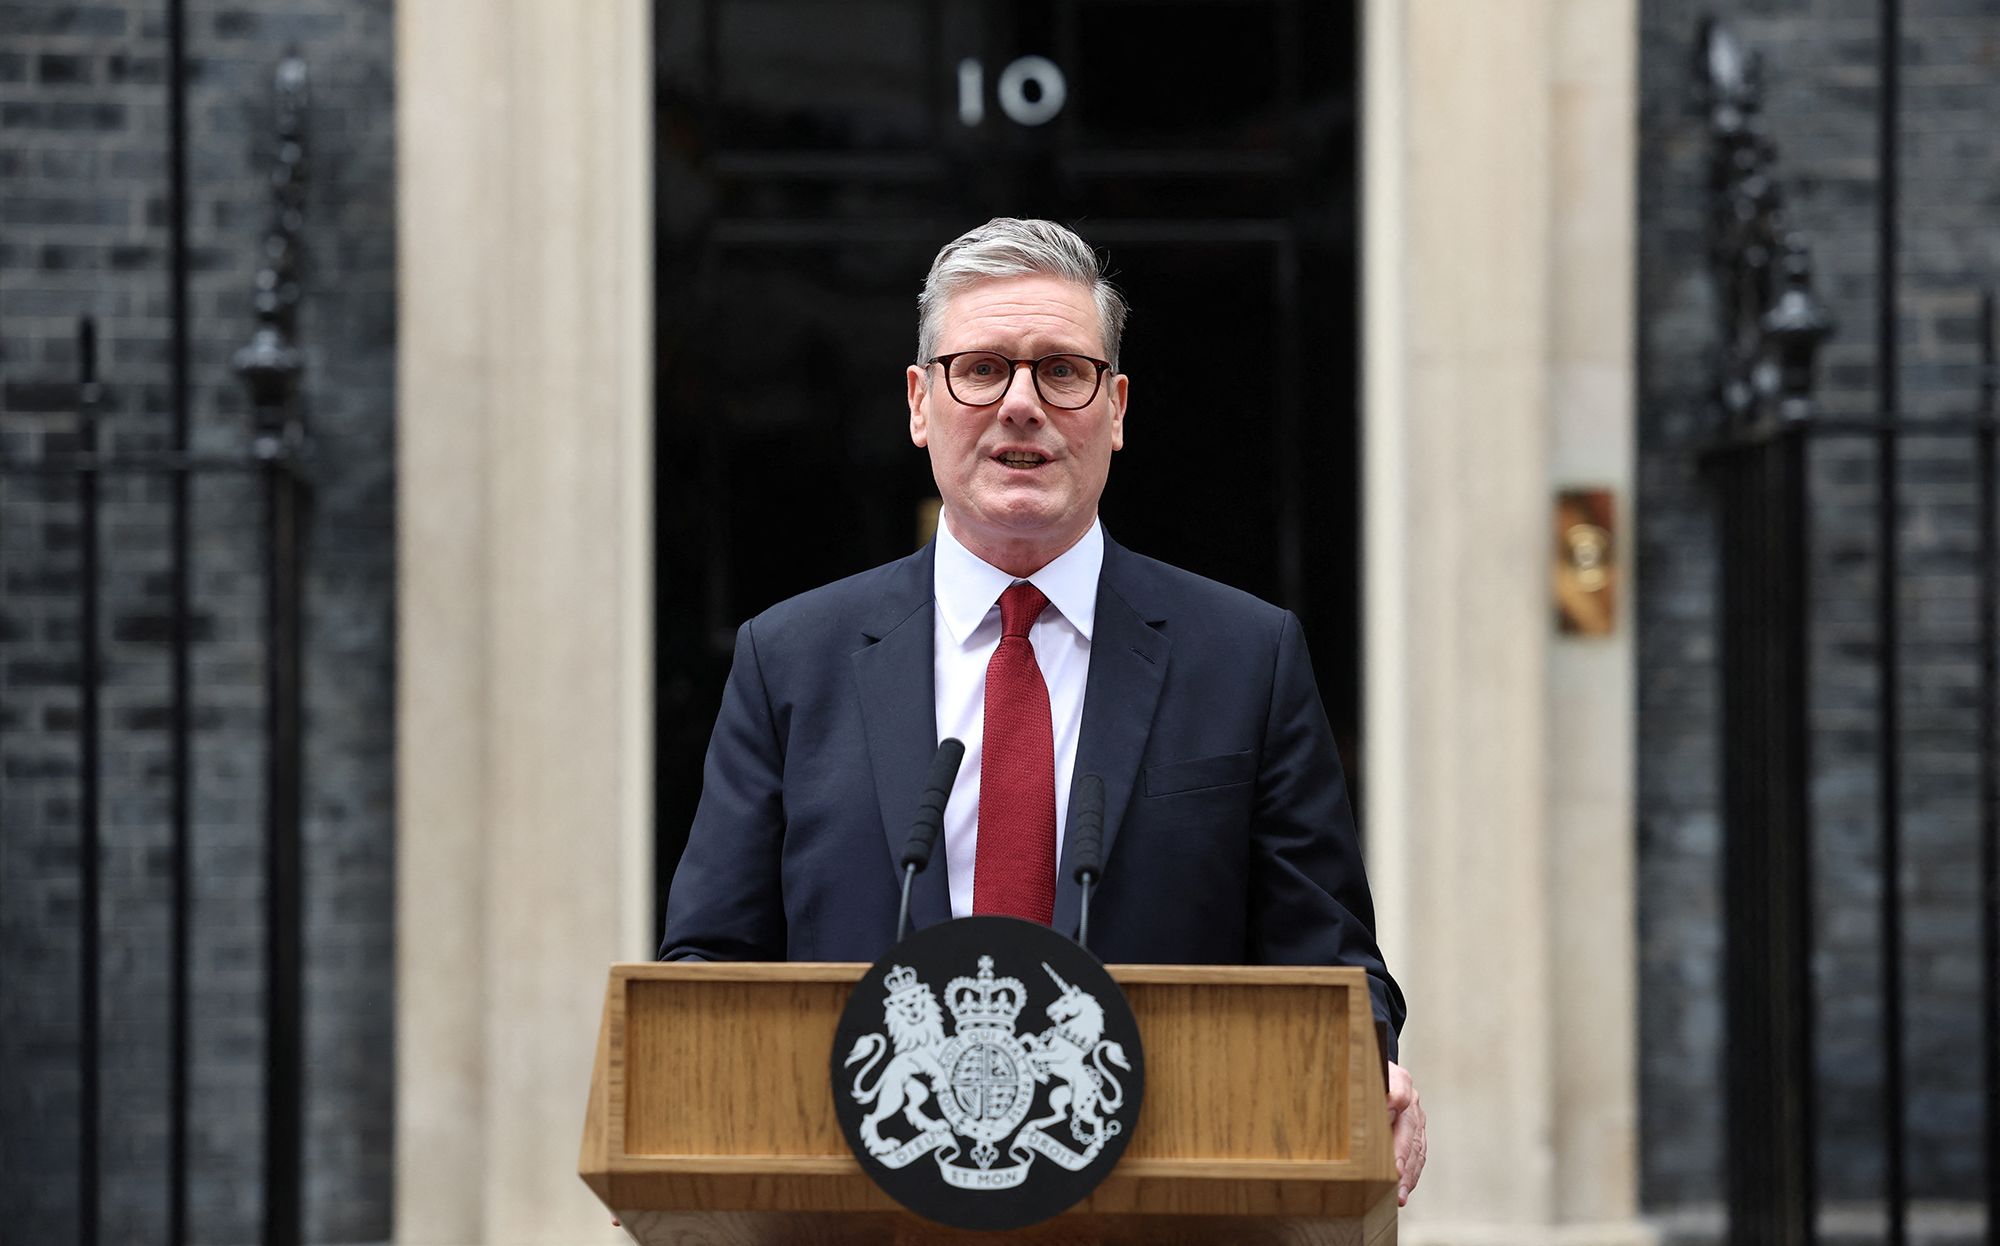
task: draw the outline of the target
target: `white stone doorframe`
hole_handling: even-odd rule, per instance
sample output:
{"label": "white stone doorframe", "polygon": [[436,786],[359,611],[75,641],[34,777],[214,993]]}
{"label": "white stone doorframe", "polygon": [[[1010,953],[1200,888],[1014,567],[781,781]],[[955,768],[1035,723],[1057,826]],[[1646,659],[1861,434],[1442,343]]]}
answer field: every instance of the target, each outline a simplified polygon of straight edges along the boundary
{"label": "white stone doorframe", "polygon": [[575,1173],[607,963],[649,954],[652,927],[651,10],[646,0],[405,0],[397,6],[398,307],[398,944],[395,1238],[413,1246],[622,1240]]}
{"label": "white stone doorframe", "polygon": [[[1432,1111],[1432,1167],[1404,1224],[1409,1242],[1644,1242],[1637,1218],[1630,578],[1619,634],[1587,643],[1554,636],[1546,587],[1552,489],[1572,483],[1613,487],[1631,531],[1636,0],[1365,0],[1365,627],[1371,862],[1387,951],[1415,1002],[1404,1049]],[[642,0],[402,0],[398,11],[399,507],[397,1241],[414,1246],[618,1239],[573,1173],[605,962],[650,953],[651,423],[650,7]]]}
{"label": "white stone doorframe", "polygon": [[1629,573],[1615,635],[1583,641],[1556,634],[1550,584],[1554,492],[1568,485],[1610,487],[1619,501],[1618,532],[1632,532],[1637,11],[1633,0],[1370,0],[1364,11],[1364,604],[1370,863],[1386,953],[1413,1002],[1402,1050],[1430,1108],[1431,1166],[1405,1220],[1405,1240],[1423,1243],[1619,1243],[1651,1240],[1636,1218],[1637,1146],[1633,632]]}

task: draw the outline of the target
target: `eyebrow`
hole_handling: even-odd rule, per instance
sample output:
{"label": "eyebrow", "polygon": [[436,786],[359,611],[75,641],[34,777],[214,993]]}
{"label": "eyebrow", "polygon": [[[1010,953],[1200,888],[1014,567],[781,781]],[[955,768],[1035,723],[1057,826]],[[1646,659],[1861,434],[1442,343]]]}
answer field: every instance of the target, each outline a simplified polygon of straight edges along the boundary
{"label": "eyebrow", "polygon": [[1059,347],[1055,349],[1045,350],[1036,355],[1013,356],[1008,350],[993,346],[971,346],[956,350],[939,352],[940,355],[980,352],[996,354],[1005,358],[1028,360],[1063,354],[1074,355],[1094,361],[1103,357],[1088,349],[1072,347]]}

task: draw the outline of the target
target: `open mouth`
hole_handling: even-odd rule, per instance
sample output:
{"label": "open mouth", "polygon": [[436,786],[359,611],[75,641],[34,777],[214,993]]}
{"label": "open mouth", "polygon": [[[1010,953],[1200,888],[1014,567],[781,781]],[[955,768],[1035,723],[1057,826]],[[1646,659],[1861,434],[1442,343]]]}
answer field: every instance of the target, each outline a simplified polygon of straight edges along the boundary
{"label": "open mouth", "polygon": [[994,456],[995,460],[1007,468],[1018,470],[1031,470],[1040,466],[1048,461],[1047,456],[1033,451],[1004,451]]}

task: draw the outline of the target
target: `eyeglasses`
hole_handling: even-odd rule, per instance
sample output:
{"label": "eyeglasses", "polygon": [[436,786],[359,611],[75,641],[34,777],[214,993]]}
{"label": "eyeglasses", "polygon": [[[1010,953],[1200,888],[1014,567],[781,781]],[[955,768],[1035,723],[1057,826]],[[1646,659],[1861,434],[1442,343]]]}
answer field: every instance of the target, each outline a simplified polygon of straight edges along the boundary
{"label": "eyeglasses", "polygon": [[948,391],[953,399],[965,405],[982,406],[1000,402],[1010,387],[1016,370],[1023,364],[1029,365],[1037,393],[1045,406],[1072,411],[1090,404],[1099,389],[1103,375],[1112,365],[1107,361],[1076,354],[1053,354],[1034,359],[1011,359],[992,351],[966,351],[936,356],[927,362],[943,366]]}

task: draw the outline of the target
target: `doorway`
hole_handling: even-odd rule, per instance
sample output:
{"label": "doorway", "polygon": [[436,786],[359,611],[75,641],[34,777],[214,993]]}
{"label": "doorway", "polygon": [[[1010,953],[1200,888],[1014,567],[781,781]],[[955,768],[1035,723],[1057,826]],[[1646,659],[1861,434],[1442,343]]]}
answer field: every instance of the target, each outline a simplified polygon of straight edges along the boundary
{"label": "doorway", "polygon": [[[1361,790],[1358,294],[1358,8],[1287,0],[680,0],[656,6],[656,522],[658,906],[662,906],[700,791],[702,761],[740,622],[787,596],[908,553],[921,543],[936,494],[925,456],[908,442],[902,371],[915,353],[915,298],[936,249],[994,215],[1043,216],[1070,224],[1103,253],[1133,307],[1120,362],[1132,379],[1126,450],[1116,456],[1101,515],[1120,543],[1287,606],[1300,616],[1351,783]],[[1249,387],[1206,360],[1260,360]]]}

